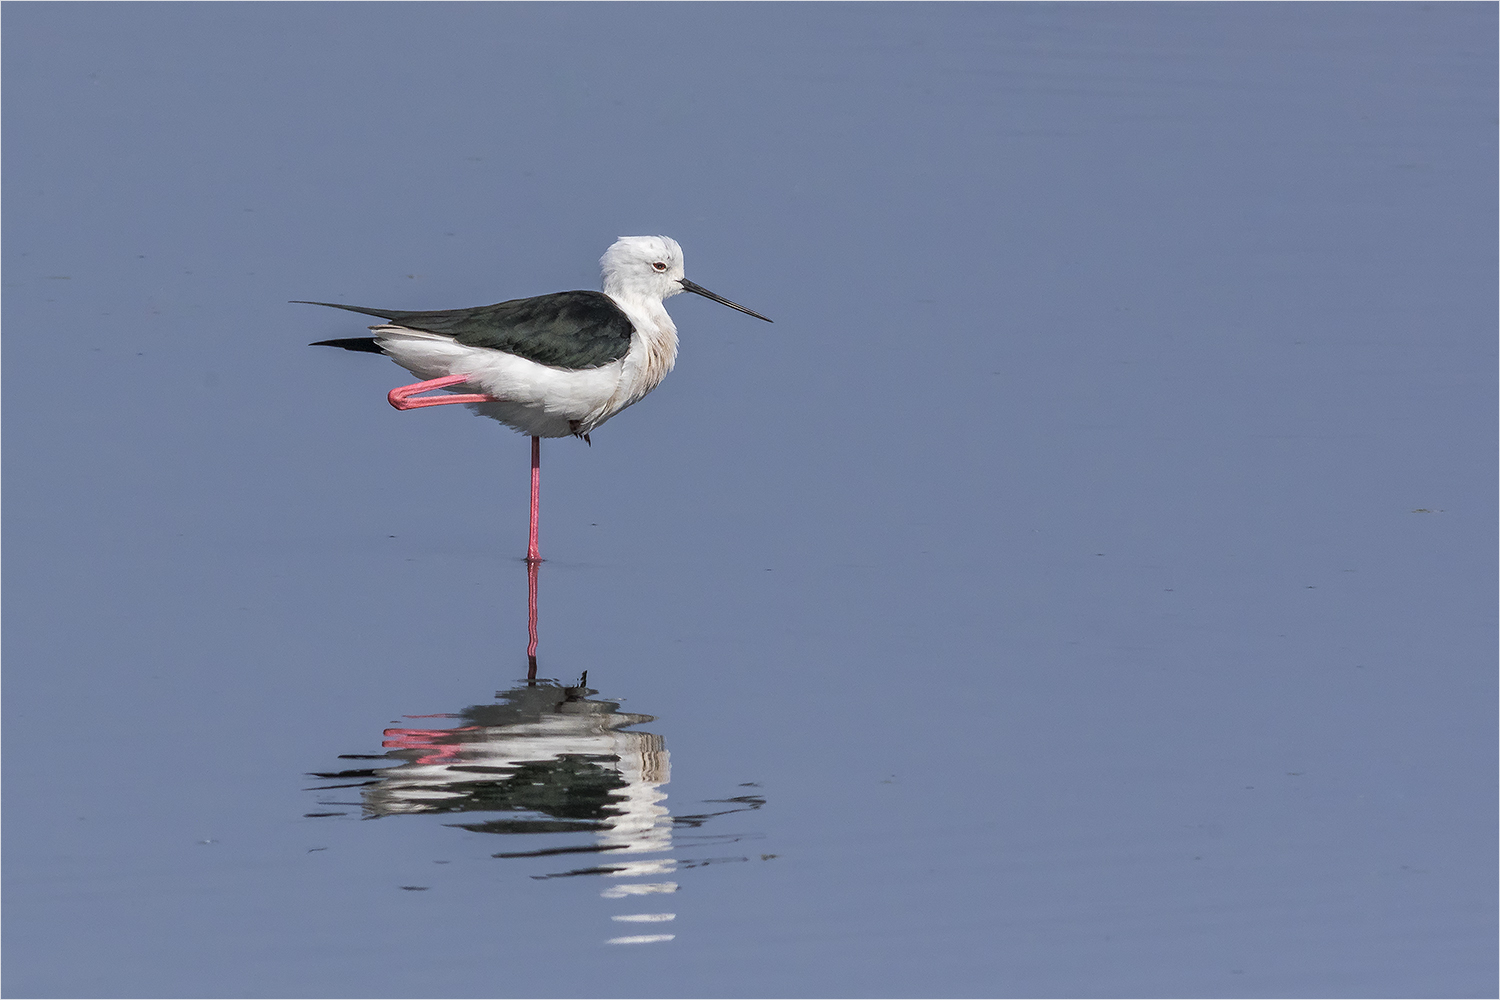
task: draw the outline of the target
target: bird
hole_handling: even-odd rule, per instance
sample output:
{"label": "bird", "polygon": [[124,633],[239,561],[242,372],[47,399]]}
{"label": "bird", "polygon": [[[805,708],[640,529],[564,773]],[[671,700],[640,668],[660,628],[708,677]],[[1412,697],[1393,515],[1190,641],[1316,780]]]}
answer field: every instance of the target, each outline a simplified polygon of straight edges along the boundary
{"label": "bird", "polygon": [[305,300],[292,301],[374,316],[385,322],[370,327],[373,336],[324,340],[310,344],[385,355],[422,380],[390,390],[387,401],[399,411],[459,403],[531,437],[531,504],[527,563],[539,563],[540,439],[576,436],[591,444],[590,432],[650,393],[674,367],[678,349],[677,331],[663,301],[686,290],[767,322],[772,320],[686,279],[682,246],[667,236],[619,237],[601,256],[602,290],[565,291],[470,308],[427,311],[394,310]]}

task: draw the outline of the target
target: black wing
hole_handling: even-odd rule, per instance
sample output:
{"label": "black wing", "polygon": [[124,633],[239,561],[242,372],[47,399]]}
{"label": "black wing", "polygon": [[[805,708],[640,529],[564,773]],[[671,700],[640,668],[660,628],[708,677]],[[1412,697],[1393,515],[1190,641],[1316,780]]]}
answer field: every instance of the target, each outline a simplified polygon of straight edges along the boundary
{"label": "black wing", "polygon": [[620,359],[628,352],[633,331],[631,320],[608,296],[596,291],[568,291],[467,309],[428,311],[386,310],[330,303],[305,302],[379,317],[399,326],[449,336],[465,345],[504,351],[544,365],[570,369],[598,367]]}

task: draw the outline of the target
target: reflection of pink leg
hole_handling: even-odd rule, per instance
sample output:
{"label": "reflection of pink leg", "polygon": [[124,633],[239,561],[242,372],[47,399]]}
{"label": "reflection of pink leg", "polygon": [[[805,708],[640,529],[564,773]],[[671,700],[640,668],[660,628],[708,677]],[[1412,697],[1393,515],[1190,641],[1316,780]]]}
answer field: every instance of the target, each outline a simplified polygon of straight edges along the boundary
{"label": "reflection of pink leg", "polygon": [[538,643],[537,612],[537,588],[539,561],[527,561],[528,577],[528,621],[529,643],[527,651],[528,661],[528,680],[535,680],[537,666],[536,659],[536,651]]}
{"label": "reflection of pink leg", "polygon": [[425,765],[437,764],[459,758],[466,746],[454,738],[454,734],[472,731],[479,727],[468,726],[445,730],[430,730],[399,728],[385,729],[382,748],[431,750],[415,762]]}
{"label": "reflection of pink leg", "polygon": [[526,559],[528,563],[541,562],[538,547],[539,483],[540,457],[540,438],[533,435],[531,458],[531,493],[529,543]]}
{"label": "reflection of pink leg", "polygon": [[388,395],[388,400],[395,409],[402,410],[447,404],[476,403],[496,401],[495,397],[484,394],[450,394],[438,397],[410,398],[422,392],[440,389],[466,382],[469,377],[466,373],[425,381],[392,389]]}

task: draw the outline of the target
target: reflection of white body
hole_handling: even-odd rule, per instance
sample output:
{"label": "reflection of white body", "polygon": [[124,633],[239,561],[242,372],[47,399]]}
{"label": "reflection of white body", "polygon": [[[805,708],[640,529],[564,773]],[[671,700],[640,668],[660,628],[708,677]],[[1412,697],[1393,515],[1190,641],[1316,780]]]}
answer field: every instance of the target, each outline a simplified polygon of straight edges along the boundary
{"label": "reflection of white body", "polygon": [[587,757],[593,765],[614,772],[624,784],[607,792],[612,801],[595,836],[610,853],[646,853],[670,850],[672,826],[662,787],[670,780],[669,756],[659,735],[620,731],[624,727],[651,721],[652,717],[607,711],[610,706],[597,702],[568,700],[549,713],[506,725],[463,727],[434,736],[424,749],[435,751],[410,762],[380,771],[380,781],[363,789],[366,812],[377,816],[463,809],[459,801],[471,797],[475,782],[504,780],[525,765],[557,761],[567,757]]}
{"label": "reflection of white body", "polygon": [[[615,880],[600,893],[605,899],[620,900],[674,893],[679,885],[658,878],[676,871],[677,861],[664,854],[672,849],[672,816],[663,804],[670,775],[669,757],[660,736],[623,729],[653,721],[651,716],[617,712],[617,704],[583,699],[584,689],[540,684],[501,693],[504,704],[472,707],[457,717],[470,724],[447,729],[387,729],[386,744],[404,763],[372,772],[377,779],[362,789],[366,817],[437,812],[485,819],[481,823],[453,825],[492,833],[593,831],[599,860],[583,869],[557,875],[601,875]],[[613,914],[612,920],[625,924],[668,924],[676,919],[671,911]],[[608,944],[651,944],[674,940],[674,933],[623,934],[607,939]],[[554,853],[546,850],[499,857]]]}

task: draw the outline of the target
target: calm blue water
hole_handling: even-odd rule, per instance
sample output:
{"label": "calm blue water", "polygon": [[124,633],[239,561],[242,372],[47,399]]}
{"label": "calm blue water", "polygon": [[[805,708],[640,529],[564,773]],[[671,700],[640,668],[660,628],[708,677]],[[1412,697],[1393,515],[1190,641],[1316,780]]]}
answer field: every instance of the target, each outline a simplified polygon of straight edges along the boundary
{"label": "calm blue water", "polygon": [[[13,997],[346,996],[1494,996],[1495,648],[1496,9],[1491,5],[44,5],[4,8],[5,992]],[[396,413],[383,396],[408,376],[386,360],[305,346],[363,332],[359,318],[287,303],[307,298],[412,309],[456,307],[597,284],[596,258],[617,235],[673,235],[695,280],[776,320],[772,327],[689,295],[670,302],[683,338],[678,368],[652,396],[582,442],[545,443],[537,684],[527,685],[527,439],[454,407]]]}

